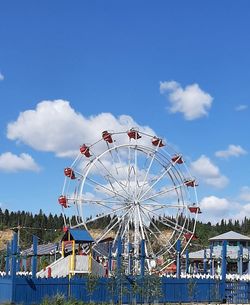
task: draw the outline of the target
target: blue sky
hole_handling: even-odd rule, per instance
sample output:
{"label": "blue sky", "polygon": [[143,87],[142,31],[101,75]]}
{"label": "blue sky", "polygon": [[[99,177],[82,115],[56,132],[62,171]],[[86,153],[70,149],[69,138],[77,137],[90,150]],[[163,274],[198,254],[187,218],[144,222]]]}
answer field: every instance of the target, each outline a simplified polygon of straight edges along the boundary
{"label": "blue sky", "polygon": [[142,128],[150,127],[155,134],[163,137],[183,153],[190,169],[199,182],[198,194],[203,213],[201,219],[215,221],[223,218],[242,218],[249,215],[250,209],[249,153],[250,147],[248,132],[249,128],[250,74],[250,1],[72,1],[25,1],[2,1],[0,5],[0,101],[1,105],[0,136],[0,165],[1,183],[0,200],[2,208],[37,212],[41,207],[47,214],[60,212],[57,202],[63,183],[63,169],[72,162],[69,151],[86,140],[90,141],[98,130],[126,127],[120,116],[127,115],[127,120]]}

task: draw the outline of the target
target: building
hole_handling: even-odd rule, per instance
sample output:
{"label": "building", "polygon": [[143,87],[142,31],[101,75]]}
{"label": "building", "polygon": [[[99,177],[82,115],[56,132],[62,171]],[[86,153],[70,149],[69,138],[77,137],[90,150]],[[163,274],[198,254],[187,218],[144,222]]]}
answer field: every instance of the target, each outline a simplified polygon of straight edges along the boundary
{"label": "building", "polygon": [[250,274],[250,237],[243,235],[233,231],[229,231],[229,232],[213,237],[209,239],[210,243],[210,247],[206,249],[193,252],[189,253],[189,272],[201,272],[208,271],[213,274],[221,274],[221,265],[222,245],[224,241],[227,243],[227,273],[234,274]]}

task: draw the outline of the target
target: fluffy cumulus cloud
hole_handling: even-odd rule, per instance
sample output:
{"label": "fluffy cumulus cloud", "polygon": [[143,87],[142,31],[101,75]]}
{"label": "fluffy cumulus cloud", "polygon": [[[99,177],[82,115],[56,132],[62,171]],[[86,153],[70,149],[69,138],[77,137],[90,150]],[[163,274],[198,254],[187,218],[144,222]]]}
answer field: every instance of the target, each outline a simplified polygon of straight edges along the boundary
{"label": "fluffy cumulus cloud", "polygon": [[3,81],[4,80],[4,76],[0,71],[0,81]]}
{"label": "fluffy cumulus cloud", "polygon": [[238,156],[247,154],[247,151],[243,149],[240,145],[235,145],[231,144],[231,146],[230,144],[226,150],[217,151],[215,154],[217,157],[223,158],[236,157],[240,157]]}
{"label": "fluffy cumulus cloud", "polygon": [[132,127],[139,127],[141,131],[151,134],[155,134],[148,126],[140,126],[134,121],[132,117],[126,115],[122,115],[118,117],[113,116],[111,113],[102,113],[95,116],[85,117],[81,114],[77,112],[71,107],[69,102],[62,100],[56,100],[54,101],[41,101],[34,110],[28,110],[20,113],[16,121],[9,123],[7,127],[7,136],[9,139],[24,143],[35,149],[40,151],[53,152],[58,156],[74,156],[83,142],[88,144],[93,143],[99,139],[100,139],[102,131],[106,130],[113,131],[125,131]]}
{"label": "fluffy cumulus cloud", "polygon": [[239,105],[234,109],[237,111],[243,111],[247,109],[248,107],[248,105],[242,104],[240,105]]}
{"label": "fluffy cumulus cloud", "polygon": [[227,215],[228,211],[229,211],[230,205],[229,201],[225,198],[219,198],[215,196],[209,196],[203,198],[200,203],[200,207],[203,213],[206,214],[212,214],[215,216],[223,216]]}
{"label": "fluffy cumulus cloud", "polygon": [[30,171],[39,171],[39,167],[34,160],[29,154],[23,153],[18,156],[10,152],[7,152],[0,155],[0,171],[8,172],[12,172],[25,171],[23,170]]}
{"label": "fluffy cumulus cloud", "polygon": [[225,187],[228,183],[229,182],[227,177],[221,174],[219,168],[214,164],[212,162],[207,156],[203,155],[200,158],[195,161],[191,163],[191,169],[195,176],[196,175],[198,179],[203,181],[207,184],[213,186],[217,188],[221,188]]}
{"label": "fluffy cumulus cloud", "polygon": [[207,115],[210,108],[213,100],[212,96],[201,89],[197,83],[189,85],[184,88],[176,81],[165,81],[160,83],[160,93],[166,95],[170,103],[169,112],[174,113],[181,112],[186,120],[193,120]]}
{"label": "fluffy cumulus cloud", "polygon": [[243,220],[250,212],[250,203],[245,204],[241,202],[232,200],[225,198],[221,198],[214,196],[207,196],[209,197],[204,197],[200,202],[200,206],[202,213],[200,219],[201,221],[206,222],[210,221],[211,222],[215,224],[216,223],[221,221],[221,219],[228,221],[229,219],[234,220]]}

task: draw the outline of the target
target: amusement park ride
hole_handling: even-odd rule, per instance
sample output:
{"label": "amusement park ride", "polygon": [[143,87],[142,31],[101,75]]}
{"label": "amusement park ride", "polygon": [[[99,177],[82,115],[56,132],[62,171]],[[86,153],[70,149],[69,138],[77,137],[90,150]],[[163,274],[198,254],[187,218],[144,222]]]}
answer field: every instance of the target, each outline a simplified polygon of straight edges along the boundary
{"label": "amusement park ride", "polygon": [[[197,216],[201,213],[198,203],[196,191],[197,184],[195,178],[191,176],[183,156],[175,151],[166,141],[158,137],[142,132],[135,128],[129,130],[118,132],[103,131],[99,139],[94,139],[94,143],[81,145],[79,153],[71,165],[64,170],[65,178],[62,193],[58,200],[63,212],[66,230],[81,229],[88,231],[91,235],[91,225],[96,221],[103,221],[108,215],[111,219],[110,223],[94,238],[92,249],[101,257],[108,256],[100,245],[109,238],[109,255],[115,260],[117,256],[117,244],[119,238],[122,242],[121,253],[124,271],[137,275],[140,271],[141,242],[145,244],[145,268],[148,273],[162,272],[175,260],[177,241],[181,241],[182,245],[180,256],[184,252],[191,240],[195,238],[195,231]],[[76,223],[70,223],[71,216],[75,216]]]}

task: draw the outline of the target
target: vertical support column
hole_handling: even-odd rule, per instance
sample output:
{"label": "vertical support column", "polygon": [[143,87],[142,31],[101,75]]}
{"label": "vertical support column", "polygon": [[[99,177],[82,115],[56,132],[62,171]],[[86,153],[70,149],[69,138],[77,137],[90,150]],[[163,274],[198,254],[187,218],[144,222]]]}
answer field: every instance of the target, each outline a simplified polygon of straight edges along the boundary
{"label": "vertical support column", "polygon": [[237,265],[238,269],[237,267],[238,271],[238,274],[241,276],[243,273],[243,246],[241,245],[239,245],[238,256],[237,263],[238,267]]}
{"label": "vertical support column", "polygon": [[65,256],[65,252],[64,254],[65,250],[65,244],[63,240],[62,243],[61,249],[62,253],[62,257],[64,258]]}
{"label": "vertical support column", "polygon": [[90,251],[89,256],[89,273],[92,273],[92,259],[93,255],[92,250],[92,244],[89,244]]}
{"label": "vertical support column", "polygon": [[176,253],[177,251],[176,256],[176,277],[179,278],[180,276],[181,271],[180,258],[181,246],[181,242],[178,238],[176,245]]}
{"label": "vertical support column", "polygon": [[11,256],[12,254],[11,261],[11,275],[12,281],[16,276],[16,263],[17,257],[16,259],[17,251],[17,235],[15,232],[13,235],[13,238],[11,242]]}
{"label": "vertical support column", "polygon": [[207,274],[207,253],[206,249],[204,249],[204,253],[203,266],[203,273],[206,274]]}
{"label": "vertical support column", "polygon": [[146,257],[145,252],[145,240],[141,240],[141,259],[140,266],[141,264],[140,273],[141,277],[144,277],[145,271],[145,255]]}
{"label": "vertical support column", "polygon": [[[72,249],[71,264],[71,269],[70,267],[71,271],[70,269],[71,272],[75,270],[75,240],[73,240],[72,243]],[[92,269],[92,265],[91,267],[92,262],[91,255],[92,257],[91,251],[92,253],[92,249],[90,247],[90,259],[89,268],[91,273]]]}
{"label": "vertical support column", "polygon": [[8,276],[10,268],[9,262],[10,256],[10,245],[8,241],[6,251],[6,258],[5,271],[7,276]]}
{"label": "vertical support column", "polygon": [[109,249],[108,262],[108,269],[109,275],[111,273],[112,269],[112,244],[110,241],[109,245]]}
{"label": "vertical support column", "polygon": [[227,264],[227,241],[225,240],[223,240],[222,245],[222,250],[221,254],[222,258],[221,275],[222,289],[222,300],[225,300],[226,290],[226,282]]}
{"label": "vertical support column", "polygon": [[122,257],[122,241],[120,236],[119,235],[117,242],[117,273],[119,274],[121,273]]}
{"label": "vertical support column", "polygon": [[37,253],[38,241],[37,236],[33,235],[33,250],[32,265],[32,278],[35,278],[36,277],[37,265]]}
{"label": "vertical support column", "polygon": [[186,259],[185,264],[186,274],[190,273],[189,272],[189,252],[187,248],[186,250]]}
{"label": "vertical support column", "polygon": [[214,266],[213,251],[213,245],[211,242],[210,247],[210,275],[213,276],[214,276]]}
{"label": "vertical support column", "polygon": [[248,248],[248,275],[250,275],[250,248]]}

